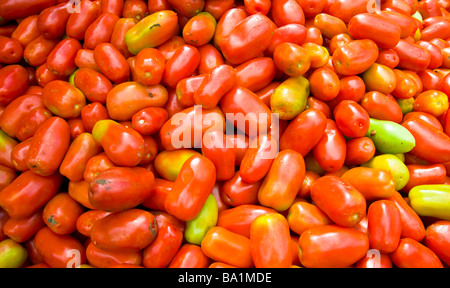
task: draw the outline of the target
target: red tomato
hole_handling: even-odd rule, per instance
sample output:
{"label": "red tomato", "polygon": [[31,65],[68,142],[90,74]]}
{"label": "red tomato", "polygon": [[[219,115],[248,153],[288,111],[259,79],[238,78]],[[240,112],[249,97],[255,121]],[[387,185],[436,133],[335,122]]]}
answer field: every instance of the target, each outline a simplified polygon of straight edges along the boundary
{"label": "red tomato", "polygon": [[337,74],[333,70],[326,68],[319,68],[314,70],[309,78],[310,84],[311,94],[318,99],[324,101],[329,101],[337,97],[339,93],[340,89],[340,80]]}
{"label": "red tomato", "polygon": [[[316,180],[315,180],[311,188],[311,197],[315,204],[323,211],[324,211],[333,222],[341,226],[347,227],[351,227],[355,225],[359,222],[366,216],[366,201],[363,195],[346,181],[336,176],[323,176]],[[331,190],[334,196],[335,197],[328,197]]]}
{"label": "red tomato", "polygon": [[78,218],[84,211],[82,206],[77,202],[67,193],[63,192],[57,194],[51,199],[47,203],[44,208],[42,214],[43,219],[45,223],[54,233],[62,235],[66,235],[72,233],[76,230],[76,222]]}
{"label": "red tomato", "polygon": [[319,164],[321,168],[328,172],[335,172],[342,168],[344,164],[346,156],[346,142],[344,136],[340,131],[335,121],[327,118],[325,131],[323,135],[317,143],[312,150],[315,158]]}
{"label": "red tomato", "polygon": [[[348,267],[356,262],[366,255],[369,249],[369,240],[366,234],[353,228],[343,227],[336,225],[324,225],[311,228],[301,234],[299,240],[299,256],[301,264],[306,267],[313,268],[340,268]],[[329,241],[331,238],[337,241]]]}
{"label": "red tomato", "polygon": [[18,97],[22,95],[27,88],[29,83],[28,73],[26,69],[19,65],[9,65],[0,69],[0,105],[5,106]]}
{"label": "red tomato", "polygon": [[189,45],[182,45],[177,49],[172,56],[166,63],[164,71],[162,78],[162,82],[171,87],[176,87],[177,83],[184,78],[191,76],[196,70],[200,62],[200,54],[197,48],[193,46]]}
{"label": "red tomato", "polygon": [[129,79],[130,73],[130,68],[125,58],[112,44],[108,43],[102,43],[95,46],[94,53],[94,59],[100,70],[105,76],[113,82],[118,83],[124,82]]}
{"label": "red tomato", "polygon": [[203,155],[214,163],[215,168],[216,172],[216,181],[223,181],[228,180],[234,176],[235,170],[235,151],[232,146],[232,141],[221,131],[215,130],[206,132],[203,136],[202,142],[202,146],[201,150]]}
{"label": "red tomato", "polygon": [[366,110],[360,105],[356,102],[351,100],[343,100],[334,108],[333,113],[335,120],[336,124],[339,129],[345,136],[353,138],[362,137],[366,135],[369,129],[370,123],[370,117]]}
{"label": "red tomato", "polygon": [[347,76],[359,74],[365,71],[377,60],[379,53],[378,47],[372,40],[368,39],[361,40],[355,40],[343,46],[339,47],[335,50],[333,54],[332,61],[334,67],[337,73],[343,75]]}
{"label": "red tomato", "polygon": [[66,28],[65,26],[66,33],[69,37],[74,38],[81,41],[84,37],[87,29],[91,23],[95,21],[101,12],[101,5],[97,2],[83,0],[79,2],[79,6],[80,12],[78,13],[71,13],[67,21]]}
{"label": "red tomato", "polygon": [[214,68],[218,67],[223,64],[224,64],[224,60],[222,55],[217,48],[213,46],[214,45],[208,43],[198,48],[198,50],[200,54],[200,62],[198,67],[198,71],[200,75],[205,74],[212,71]]}
{"label": "red tomato", "polygon": [[386,200],[379,200],[370,204],[368,211],[368,234],[370,246],[372,249],[376,249],[383,253],[390,253],[397,249],[401,235],[401,216],[396,205],[392,201]]}
{"label": "red tomato", "polygon": [[163,54],[158,50],[154,48],[145,48],[139,52],[136,56],[134,71],[136,76],[136,80],[145,85],[149,86],[159,84],[162,78],[164,72],[165,64],[165,60]]}
{"label": "red tomato", "polygon": [[448,246],[450,240],[449,235],[450,229],[450,222],[441,220],[435,222],[427,227],[426,231],[426,235],[424,240],[424,244],[434,252],[439,258],[443,262],[448,266],[450,262],[449,244]]}
{"label": "red tomato", "polygon": [[391,259],[394,265],[400,268],[444,268],[440,260],[432,250],[419,242],[413,239],[409,238],[402,238],[397,248],[391,255]]}
{"label": "red tomato", "polygon": [[271,7],[271,15],[276,25],[280,27],[285,25],[294,23],[304,25],[305,23],[305,16],[302,8],[299,3],[295,0],[273,0]]}

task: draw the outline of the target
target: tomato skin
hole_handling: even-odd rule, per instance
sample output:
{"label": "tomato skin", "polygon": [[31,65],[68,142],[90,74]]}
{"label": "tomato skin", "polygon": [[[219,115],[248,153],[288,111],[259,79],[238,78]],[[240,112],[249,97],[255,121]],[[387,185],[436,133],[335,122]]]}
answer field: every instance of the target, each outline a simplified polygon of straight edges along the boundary
{"label": "tomato skin", "polygon": [[409,238],[413,239],[417,241],[421,241],[424,239],[426,232],[424,225],[421,219],[418,215],[405,200],[401,194],[397,191],[390,197],[386,199],[392,201],[397,205],[397,207],[400,212],[401,216],[402,229],[401,238]]}
{"label": "tomato skin", "polygon": [[395,47],[400,39],[401,34],[401,30],[400,26],[396,23],[383,17],[376,14],[368,13],[364,13],[353,16],[348,23],[348,31],[351,36],[355,39],[370,39],[374,41],[380,49],[390,49]]}
{"label": "tomato skin", "polygon": [[119,19],[119,16],[111,13],[101,13],[87,28],[84,35],[83,49],[95,49],[96,46],[102,43],[109,43],[114,29],[115,25]]}
{"label": "tomato skin", "polygon": [[[355,225],[359,222],[366,216],[366,201],[363,195],[346,181],[336,176],[322,176],[320,179],[315,180],[311,188],[311,197],[315,204],[330,217],[333,222],[341,226],[347,227],[351,227]],[[332,193],[329,191],[333,191],[334,198],[327,197],[328,193]]]}
{"label": "tomato skin", "polygon": [[22,121],[17,127],[16,136],[18,140],[23,141],[33,137],[37,129],[42,123],[54,115],[50,111],[43,107],[37,107],[32,109],[28,112],[23,115]]}
{"label": "tomato skin", "polygon": [[398,43],[393,49],[398,54],[399,58],[399,63],[397,67],[409,70],[416,71],[420,71],[426,69],[430,63],[431,57],[430,53],[426,49],[419,45],[411,43],[403,39],[401,39]]}
{"label": "tomato skin", "polygon": [[296,196],[302,185],[305,173],[305,165],[303,157],[300,153],[290,149],[286,149],[279,152],[273,161],[262,183],[258,192],[258,200],[262,205],[273,208],[278,211],[286,211],[294,201]]}
{"label": "tomato skin", "polygon": [[83,176],[86,166],[87,161],[92,157],[98,154],[102,151],[100,146],[94,139],[90,133],[82,133],[72,141],[61,164],[59,168],[60,173],[71,181],[79,181],[83,180]]}
{"label": "tomato skin", "polygon": [[[339,225],[327,225],[314,227],[307,230],[300,235],[299,242],[299,257],[302,265],[309,268],[328,268],[347,267],[353,264],[366,255],[369,248],[369,241],[368,236],[364,233],[352,228],[338,226]],[[329,241],[330,237],[339,240],[335,241]]]}
{"label": "tomato skin", "polygon": [[37,251],[41,255],[43,259],[50,267],[55,268],[66,268],[68,264],[70,264],[72,259],[76,254],[70,250],[79,250],[79,263],[82,264],[86,263],[86,251],[84,246],[76,239],[70,235],[61,235],[54,233],[51,229],[47,227],[42,227],[36,234],[34,239]]}
{"label": "tomato skin", "polygon": [[236,171],[236,172],[232,178],[224,182],[220,187],[220,196],[224,203],[230,206],[234,207],[247,204],[257,204],[257,195],[259,188],[262,182],[260,181],[253,183],[248,183],[242,179],[240,175],[240,171]]}
{"label": "tomato skin", "polygon": [[371,91],[366,93],[361,101],[361,106],[366,110],[370,117],[375,119],[391,121],[396,123],[400,123],[403,118],[403,114],[401,108],[397,102],[393,98],[386,95],[380,92],[376,91]]}
{"label": "tomato skin", "polygon": [[44,106],[41,96],[37,95],[27,95],[25,94],[15,99],[10,103],[6,106],[3,112],[0,116],[0,126],[3,131],[12,137],[16,137],[17,131],[20,124],[25,114],[35,108]]}
{"label": "tomato skin", "polygon": [[292,77],[296,77],[304,75],[308,71],[310,67],[310,61],[309,56],[306,49],[299,45],[294,43],[288,42],[283,42],[278,45],[274,50],[273,55],[273,60],[277,68],[286,74]]}
{"label": "tomato skin", "polygon": [[27,88],[29,83],[28,74],[25,68],[19,65],[8,65],[0,69],[0,105],[5,106],[18,97],[22,95]]}
{"label": "tomato skin", "polygon": [[53,80],[46,84],[43,88],[42,96],[43,102],[46,108],[51,111],[54,115],[63,118],[76,118],[80,116],[82,108],[86,105],[86,99],[84,95],[80,90],[69,83],[65,81],[59,80]]}
{"label": "tomato skin", "polygon": [[316,98],[322,101],[329,101],[337,97],[339,93],[340,89],[340,80],[335,72],[327,68],[316,68],[309,77],[310,84],[311,90],[311,94]]}
{"label": "tomato skin", "polygon": [[[123,211],[137,206],[142,203],[145,199],[151,195],[153,188],[155,184],[153,172],[141,167],[113,167],[100,172],[91,180],[89,188],[89,202],[97,209],[112,212]],[[127,194],[123,192],[127,190]]]}
{"label": "tomato skin", "polygon": [[90,182],[91,182],[94,177],[101,171],[107,170],[107,169],[115,166],[115,164],[106,156],[105,151],[101,153],[92,157],[87,161],[85,171],[84,169],[83,177],[85,181]]}
{"label": "tomato skin", "polygon": [[349,23],[353,15],[359,14],[367,12],[367,1],[361,0],[356,1],[342,0],[336,0],[331,3],[328,9],[327,13],[333,16],[337,17],[346,23]]}
{"label": "tomato skin", "polygon": [[90,237],[93,225],[95,224],[95,222],[102,218],[103,218],[112,213],[112,212],[103,211],[103,210],[92,209],[84,212],[77,218],[76,223],[76,230],[81,234],[87,237]]}
{"label": "tomato skin", "polygon": [[[141,20],[125,33],[125,42],[129,50],[133,55],[137,55],[143,48],[153,48],[162,44],[174,36],[178,25],[178,17],[175,11],[167,10],[163,10],[152,13]],[[153,29],[149,29],[150,26]]]}
{"label": "tomato skin", "polygon": [[60,76],[68,76],[74,72],[77,67],[75,63],[75,58],[77,53],[80,48],[81,50],[81,45],[79,41],[70,37],[59,42],[53,49],[48,56],[47,61],[47,66],[50,71]]}
{"label": "tomato skin", "polygon": [[124,3],[122,14],[123,19],[124,18],[133,18],[138,21],[142,19],[147,16],[148,16],[148,9],[146,1],[140,0],[134,0],[126,3]]}
{"label": "tomato skin", "polygon": [[217,226],[209,229],[201,243],[201,248],[204,254],[211,259],[225,263],[236,267],[245,268],[249,268],[253,267],[253,262],[251,252],[251,244],[248,238],[230,231],[222,227]]}
{"label": "tomato skin", "polygon": [[[233,65],[241,64],[245,62],[261,55],[270,44],[271,39],[276,26],[269,18],[261,14],[255,14],[247,17],[236,25],[227,35],[224,35],[220,42],[220,49],[225,59]],[[249,37],[250,34],[253,37]]]}
{"label": "tomato skin", "polygon": [[273,138],[269,135],[260,135],[255,138],[250,144],[244,155],[240,164],[240,176],[244,182],[251,184],[255,183],[261,180],[265,177],[269,170],[276,156],[272,149],[276,147],[276,144]]}
{"label": "tomato skin", "polygon": [[222,97],[235,85],[237,78],[237,74],[234,68],[229,65],[224,64],[215,68],[210,72],[206,74],[198,88],[194,94],[194,103],[197,105],[202,105],[203,108],[207,109],[211,109],[216,107]]}
{"label": "tomato skin", "polygon": [[333,113],[335,120],[337,126],[344,136],[353,138],[365,136],[369,128],[370,124],[370,120],[369,115],[365,109],[360,105],[358,103],[351,100],[343,100],[334,108]]}
{"label": "tomato skin", "polygon": [[203,135],[202,144],[202,149],[201,147],[202,154],[214,163],[216,172],[216,181],[225,181],[233,177],[235,172],[235,152],[232,146],[232,143],[225,134],[221,131],[213,130],[215,131],[207,132]]}
{"label": "tomato skin", "polygon": [[250,248],[255,268],[286,268],[291,266],[292,258],[290,255],[290,235],[288,222],[284,216],[278,213],[267,213],[259,216],[252,222],[250,232]]}
{"label": "tomato skin", "polygon": [[5,64],[14,64],[19,62],[23,56],[24,49],[19,41],[10,37],[0,36],[0,63]]}
{"label": "tomato skin", "polygon": [[441,88],[443,85],[443,78],[441,75],[434,71],[429,69],[427,69],[417,72],[417,74],[420,79],[422,83],[423,89],[422,93],[427,91],[428,90],[442,90]]}
{"label": "tomato skin", "polygon": [[214,68],[218,67],[223,64],[224,64],[224,60],[222,55],[216,47],[209,43],[208,43],[204,45],[198,48],[198,49],[200,56],[200,62],[198,68],[199,75],[205,74],[212,71]]}
{"label": "tomato skin", "polygon": [[344,164],[346,156],[346,142],[344,136],[340,131],[335,121],[327,118],[325,131],[323,135],[317,143],[312,150],[315,158],[319,164],[325,171],[330,172],[335,172],[339,170]]}
{"label": "tomato skin", "polygon": [[400,268],[444,268],[440,260],[432,250],[419,242],[413,239],[409,238],[402,238],[397,248],[391,255],[391,259],[394,265]]}
{"label": "tomato skin", "polygon": [[[69,148],[70,136],[70,128],[67,122],[60,117],[54,116],[43,122],[36,131],[32,139],[27,155],[26,163],[29,169],[35,173],[44,176],[48,176],[53,174],[58,170],[66,152]],[[58,137],[54,137],[54,135],[58,135]]]}
{"label": "tomato skin", "polygon": [[276,67],[274,62],[272,58],[266,57],[259,57],[245,62],[235,67],[236,75],[236,85],[243,87],[255,92],[269,85],[274,78],[276,74]]}
{"label": "tomato skin", "polygon": [[17,242],[24,242],[32,238],[41,228],[45,226],[44,222],[42,218],[42,211],[39,211],[28,217],[24,218],[9,218],[3,226],[4,234],[13,240]]}
{"label": "tomato skin", "polygon": [[[150,244],[154,240],[158,230],[157,222],[155,216],[150,212],[140,209],[127,209],[129,210],[110,214],[96,221],[92,228],[91,234],[90,238],[94,245],[101,249],[112,251],[131,252],[137,252]],[[126,238],[122,236],[127,235]]]}
{"label": "tomato skin", "polygon": [[162,82],[170,87],[175,87],[178,82],[184,78],[191,76],[197,68],[200,62],[200,54],[197,48],[193,46],[189,45],[182,45],[176,50],[172,56],[166,63],[164,71],[162,78]]}
{"label": "tomato skin", "polygon": [[61,192],[52,197],[43,208],[42,217],[45,223],[54,233],[62,235],[66,235],[72,233],[76,230],[76,222],[78,218],[84,211],[83,206],[77,202],[67,193]]}
{"label": "tomato skin", "polygon": [[16,178],[18,177],[17,172],[10,168],[2,165],[0,165],[0,190],[1,190],[7,186]]}
{"label": "tomato skin", "polygon": [[98,102],[103,104],[106,103],[107,94],[113,87],[113,86],[109,79],[99,72],[93,69],[89,68],[80,68],[75,72],[74,81],[74,85],[83,92],[84,96],[91,102]]}
{"label": "tomato skin", "polygon": [[5,210],[1,209],[0,212],[0,227],[2,228],[0,233],[0,237],[1,241],[2,241],[8,238],[9,237],[4,234],[3,228],[6,222],[10,219],[11,219],[8,214]]}
{"label": "tomato skin", "polygon": [[318,28],[321,32],[324,37],[328,39],[332,39],[335,35],[337,35],[348,32],[347,31],[347,27],[345,23],[340,19],[337,17],[325,13],[321,13],[314,16],[314,26]]}
{"label": "tomato skin", "polygon": [[244,0],[244,6],[246,11],[251,15],[260,13],[266,16],[269,12],[271,7],[271,1],[265,0]]}
{"label": "tomato skin", "polygon": [[184,223],[182,224],[178,223],[179,220],[167,213],[164,212],[154,213],[158,228],[158,232],[154,240],[143,251],[143,266],[147,268],[166,268],[169,264],[179,249],[181,247],[184,235],[183,236]]}
{"label": "tomato skin", "polygon": [[95,21],[101,12],[101,6],[96,2],[84,0],[79,2],[80,13],[71,13],[67,21],[66,28],[65,26],[66,34],[70,37],[79,40],[83,39],[86,31],[90,24]]}
{"label": "tomato skin", "polygon": [[137,24],[137,20],[133,18],[120,18],[115,24],[112,32],[111,37],[110,43],[117,48],[118,51],[126,58],[133,56],[129,51],[125,41],[125,35],[131,28]]}
{"label": "tomato skin", "polygon": [[305,23],[305,16],[302,8],[299,3],[295,0],[276,0],[272,1],[271,10],[271,15],[276,25],[280,27],[285,25],[294,23],[304,25]]}
{"label": "tomato skin", "polygon": [[399,243],[401,235],[401,216],[396,205],[392,201],[386,200],[379,200],[370,204],[367,215],[368,219],[368,234],[370,246],[372,249],[376,249],[383,253],[391,253],[396,249]]}
{"label": "tomato skin", "polygon": [[315,205],[307,202],[302,201],[298,201],[293,203],[289,208],[287,219],[291,230],[300,235],[304,232],[313,227],[324,225],[329,225],[333,224],[333,223],[326,214]]}
{"label": "tomato skin", "polygon": [[38,29],[43,36],[48,39],[55,39],[60,37],[64,35],[66,31],[66,26],[68,19],[70,15],[68,8],[70,4],[66,3],[62,3],[55,6],[44,9],[39,15],[37,23]]}
{"label": "tomato skin", "polygon": [[159,84],[162,78],[164,72],[165,64],[165,60],[163,54],[158,50],[154,48],[145,48],[139,52],[136,56],[135,69],[136,80],[145,85],[149,86]]}
{"label": "tomato skin", "polygon": [[445,167],[441,164],[424,165],[414,164],[408,164],[407,167],[409,171],[410,177],[408,182],[402,190],[404,192],[408,192],[414,187],[419,185],[434,184],[444,184],[446,175],[446,171]]}
{"label": "tomato skin", "polygon": [[195,105],[194,98],[194,96],[196,92],[202,83],[203,79],[205,78],[206,74],[200,74],[200,75],[188,77],[181,80],[177,83],[175,90],[176,95],[178,100],[183,107],[187,108]]}
{"label": "tomato skin", "polygon": [[[183,165],[176,179],[173,187],[170,192],[169,192],[165,201],[165,210],[179,219],[185,221],[189,221],[193,219],[197,216],[204,204],[208,196],[211,192],[214,186],[216,178],[216,169],[213,162],[204,156],[198,155],[193,155]],[[193,171],[197,173],[194,175]]]}
{"label": "tomato skin", "polygon": [[288,42],[296,44],[301,45],[305,42],[307,29],[303,25],[296,23],[290,23],[292,24],[287,24],[276,28],[273,33],[273,38],[272,36],[271,42],[267,48],[264,52],[265,55],[269,56],[273,55],[275,48],[280,44],[284,42]]}
{"label": "tomato skin", "polygon": [[203,11],[210,13],[217,21],[219,21],[222,15],[228,11],[228,10],[233,9],[234,5],[234,0],[207,0],[209,1],[205,1],[205,5],[204,6]]}
{"label": "tomato skin", "polygon": [[239,86],[235,86],[221,98],[219,103],[224,114],[231,113],[234,115],[241,113],[249,119],[245,122],[245,126],[240,123],[232,123],[239,129],[249,136],[249,133],[257,133],[257,131],[267,131],[271,124],[271,111],[257,95],[249,89]]}
{"label": "tomato skin", "polygon": [[193,46],[200,47],[210,42],[214,35],[216,24],[216,20],[210,13],[206,12],[200,12],[188,20],[188,21],[183,28],[182,34],[184,39],[186,43]]}
{"label": "tomato skin", "polygon": [[100,68],[98,66],[95,62],[94,57],[94,51],[89,49],[79,49],[75,58],[75,64],[80,68],[90,68],[98,72],[100,72]]}
{"label": "tomato skin", "polygon": [[120,83],[125,81],[129,79],[130,73],[130,69],[128,63],[125,58],[112,44],[108,43],[101,43],[96,46],[94,50],[94,59],[100,70],[108,79],[115,83]]}
{"label": "tomato skin", "polygon": [[142,135],[150,135],[155,133],[159,131],[162,126],[168,119],[168,112],[164,108],[158,107],[149,107],[141,110],[134,114],[132,118],[132,128],[139,132]]}
{"label": "tomato skin", "polygon": [[101,249],[95,246],[91,240],[86,248],[86,257],[88,262],[93,266],[99,268],[107,268],[114,265],[140,265],[142,262],[142,254],[138,252],[132,252],[112,251]]}
{"label": "tomato skin", "polygon": [[26,45],[24,48],[23,56],[26,62],[32,66],[37,67],[41,65],[46,63],[47,57],[58,43],[58,40],[54,39],[47,39],[41,35],[39,36]]}
{"label": "tomato skin", "polygon": [[163,86],[159,84],[151,86],[146,86],[136,81],[129,81],[127,82],[121,83],[113,87],[108,93],[106,99],[106,107],[111,118],[118,121],[126,121],[131,120],[133,115],[144,108],[153,107],[164,107],[168,98],[168,90]]}
{"label": "tomato skin", "polygon": [[[0,7],[1,7],[0,12],[0,17],[6,19],[22,19],[27,17],[31,15],[39,14],[43,10],[47,8],[55,5],[56,1],[54,0],[35,0],[30,2],[26,1],[6,0],[2,0]],[[26,9],[22,9],[23,7],[27,7]]]}
{"label": "tomato skin", "polygon": [[450,263],[450,255],[448,247],[449,240],[449,234],[450,222],[448,221],[441,220],[433,223],[428,226],[426,230],[426,235],[424,240],[424,244],[434,252],[439,258],[443,262],[447,265]]}
{"label": "tomato skin", "polygon": [[40,36],[40,31],[38,29],[37,25],[38,15],[33,15],[27,17],[20,22],[11,34],[10,37],[20,42],[24,48],[32,41],[38,37]]}
{"label": "tomato skin", "polygon": [[344,173],[341,178],[346,181],[355,188],[363,195],[366,200],[374,200],[387,198],[392,197],[395,191],[395,184],[392,175],[388,172],[380,169],[363,167],[353,167]]}
{"label": "tomato skin", "polygon": [[428,112],[436,117],[438,117],[446,113],[449,108],[449,102],[448,98],[446,94],[438,90],[428,90],[423,92],[416,96],[414,103],[414,111],[424,112]]}
{"label": "tomato skin", "polygon": [[32,139],[28,139],[26,140],[18,143],[12,147],[9,151],[9,152],[11,156],[10,162],[12,167],[9,167],[3,164],[6,167],[17,170],[18,171],[23,172],[29,169],[26,164],[26,155],[28,151],[31,140]]}
{"label": "tomato skin", "polygon": [[416,141],[416,146],[409,152],[424,160],[434,163],[444,163],[450,161],[450,141],[450,137],[443,132],[431,125],[420,119],[408,119],[402,123],[402,126],[406,128],[414,137]]}
{"label": "tomato skin", "polygon": [[[359,74],[367,70],[378,58],[379,52],[377,45],[372,40],[368,39],[364,39],[362,40],[354,40],[343,46],[337,48],[333,53],[332,62],[335,69],[338,74],[346,76],[355,75]],[[358,59],[357,61],[354,59]]]}
{"label": "tomato skin", "polygon": [[203,252],[200,246],[194,244],[184,243],[179,249],[173,258],[168,267],[169,268],[206,268],[210,265],[210,260]]}
{"label": "tomato skin", "polygon": [[213,38],[213,45],[220,51],[220,43],[223,37],[230,33],[235,26],[240,22],[245,19],[248,15],[244,7],[235,7],[226,11],[218,21],[215,34]]}

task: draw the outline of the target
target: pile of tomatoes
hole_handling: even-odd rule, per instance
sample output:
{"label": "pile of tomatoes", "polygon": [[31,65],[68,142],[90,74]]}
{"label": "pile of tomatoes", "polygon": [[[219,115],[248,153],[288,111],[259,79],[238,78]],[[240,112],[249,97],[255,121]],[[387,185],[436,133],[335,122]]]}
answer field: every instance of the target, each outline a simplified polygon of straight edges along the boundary
{"label": "pile of tomatoes", "polygon": [[151,268],[178,267],[449,267],[450,257],[450,0],[243,0],[0,0],[0,267],[140,267]]}

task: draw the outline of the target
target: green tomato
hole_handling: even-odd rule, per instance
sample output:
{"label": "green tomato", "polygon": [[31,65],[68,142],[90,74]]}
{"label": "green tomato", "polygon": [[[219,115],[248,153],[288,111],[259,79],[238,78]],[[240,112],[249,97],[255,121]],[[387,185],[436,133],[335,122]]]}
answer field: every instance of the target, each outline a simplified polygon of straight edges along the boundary
{"label": "green tomato", "polygon": [[368,131],[366,135],[368,137],[373,141],[375,146],[378,151],[384,154],[396,154],[405,153],[411,151],[415,146],[415,138],[406,128],[399,124],[391,121],[381,120],[370,118],[370,126]]}
{"label": "green tomato", "polygon": [[200,245],[203,239],[210,228],[216,226],[218,218],[218,206],[215,198],[211,193],[207,199],[204,205],[198,215],[192,220],[186,222],[185,235],[186,241],[192,244]]}
{"label": "green tomato", "polygon": [[395,183],[395,187],[398,192],[406,185],[410,178],[409,171],[406,166],[397,156],[390,154],[379,155],[374,157],[367,162],[360,165],[364,167],[375,168],[385,170],[391,173],[394,179]]}
{"label": "green tomato", "polygon": [[27,250],[21,245],[13,240],[9,238],[0,242],[0,268],[20,268],[25,262],[28,256]]}
{"label": "green tomato", "polygon": [[404,116],[406,114],[413,111],[414,98],[412,96],[411,98],[405,99],[400,99],[400,98],[396,100],[400,107]]}

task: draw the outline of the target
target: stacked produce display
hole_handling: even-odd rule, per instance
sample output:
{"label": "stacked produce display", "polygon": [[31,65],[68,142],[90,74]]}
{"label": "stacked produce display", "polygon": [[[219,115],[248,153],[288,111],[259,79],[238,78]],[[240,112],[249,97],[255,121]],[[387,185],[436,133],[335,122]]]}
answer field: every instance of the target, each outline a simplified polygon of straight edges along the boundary
{"label": "stacked produce display", "polygon": [[141,0],[0,0],[0,268],[70,268],[75,267],[122,268],[234,268],[326,268],[330,267],[381,268],[449,267],[450,263],[450,0]]}

